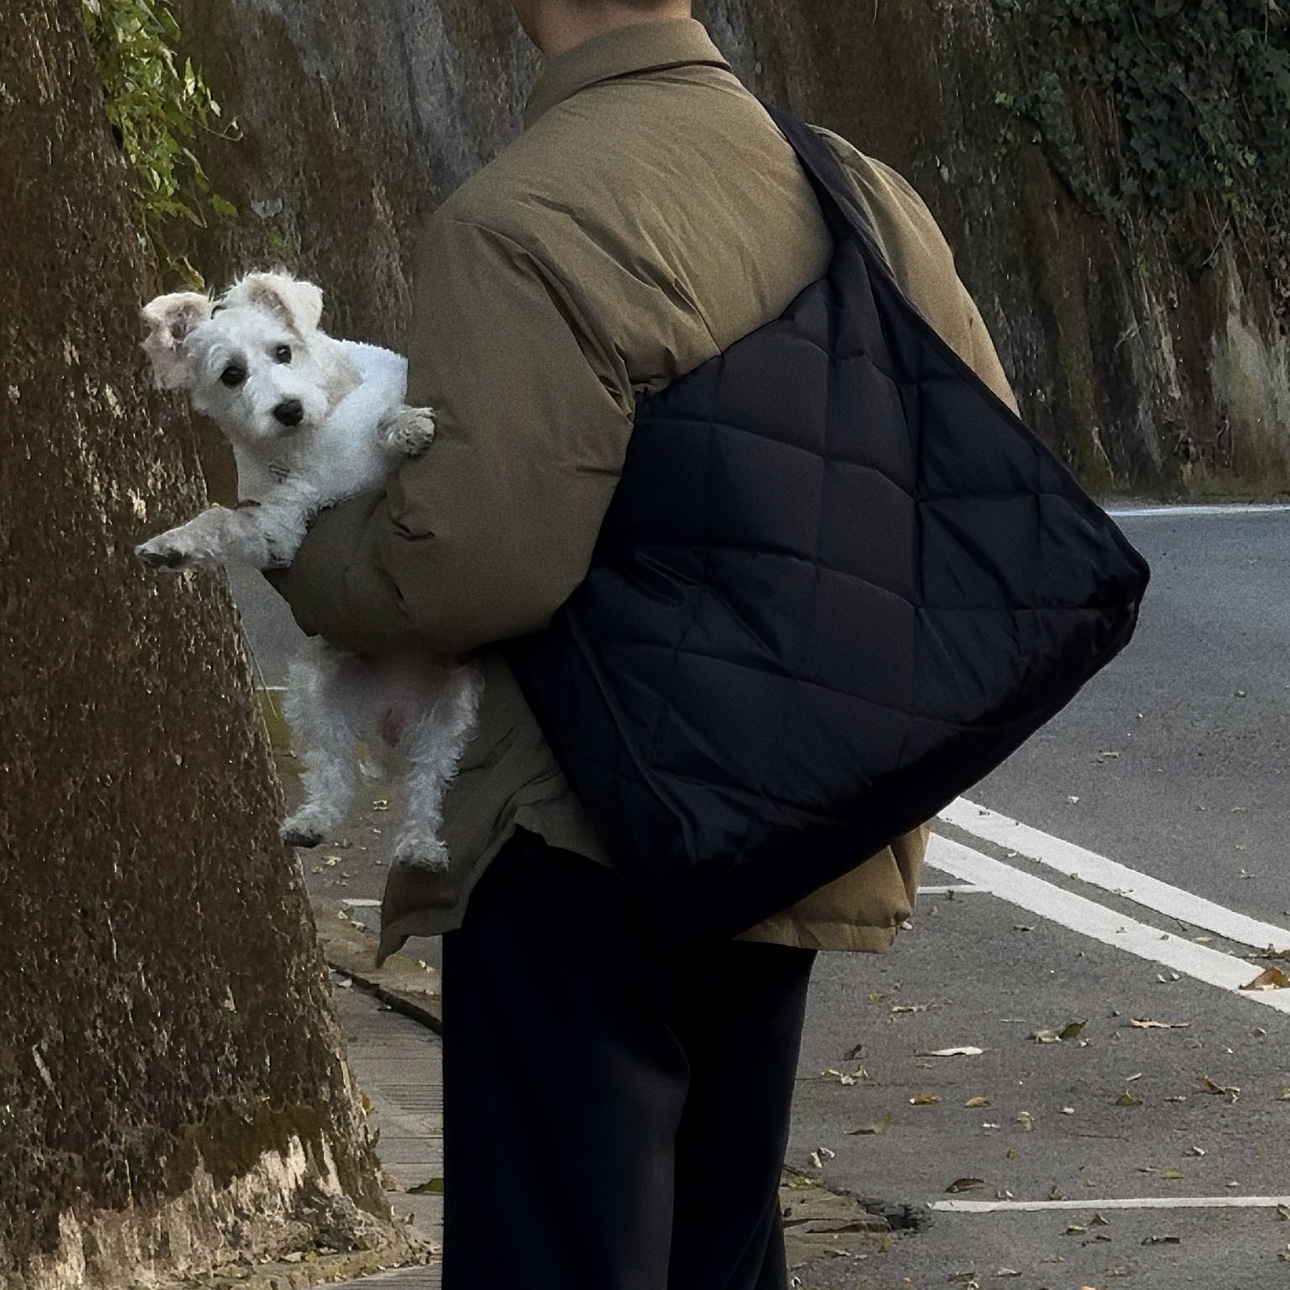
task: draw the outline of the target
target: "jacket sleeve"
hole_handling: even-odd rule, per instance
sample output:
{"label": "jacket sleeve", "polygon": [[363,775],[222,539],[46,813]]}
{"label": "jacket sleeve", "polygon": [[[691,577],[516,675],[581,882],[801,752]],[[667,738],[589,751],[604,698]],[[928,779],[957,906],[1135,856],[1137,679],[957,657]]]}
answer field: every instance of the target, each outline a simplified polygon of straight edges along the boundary
{"label": "jacket sleeve", "polygon": [[408,401],[435,409],[437,434],[426,454],[399,467],[382,492],[356,497],[320,514],[287,573],[275,581],[302,627],[356,653],[378,653],[413,643],[437,653],[454,654],[543,627],[585,575],[600,525],[620,472],[631,427],[631,390],[611,389],[591,366],[576,304],[562,285],[531,253],[498,233],[468,222],[435,219],[427,228],[418,262]]}

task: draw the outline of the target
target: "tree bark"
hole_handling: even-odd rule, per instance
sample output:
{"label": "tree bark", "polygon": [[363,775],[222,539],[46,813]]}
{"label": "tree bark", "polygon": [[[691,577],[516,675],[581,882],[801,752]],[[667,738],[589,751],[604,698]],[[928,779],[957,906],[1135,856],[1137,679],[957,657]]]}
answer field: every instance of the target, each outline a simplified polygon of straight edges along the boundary
{"label": "tree bark", "polygon": [[347,1069],[298,865],[275,836],[282,800],[232,608],[221,576],[158,577],[132,555],[133,544],[191,514],[204,503],[191,428],[177,401],[148,390],[137,311],[149,283],[121,159],[108,127],[77,0],[7,2],[0,33],[0,527],[0,1017],[0,1286],[28,1289],[156,1283],[241,1258],[265,1258],[318,1241],[355,1246],[389,1239],[388,1210]]}

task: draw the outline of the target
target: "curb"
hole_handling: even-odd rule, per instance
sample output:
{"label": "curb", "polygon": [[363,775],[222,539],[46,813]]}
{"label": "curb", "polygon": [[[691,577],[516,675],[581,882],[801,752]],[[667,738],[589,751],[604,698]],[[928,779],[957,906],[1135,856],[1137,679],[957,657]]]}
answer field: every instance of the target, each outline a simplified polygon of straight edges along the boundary
{"label": "curb", "polygon": [[328,966],[350,980],[357,987],[373,995],[391,1008],[438,1033],[442,1032],[442,1003],[439,973],[436,969],[417,963],[398,953],[391,955],[379,969],[375,961],[377,940],[341,903],[316,897],[311,902],[321,950]]}

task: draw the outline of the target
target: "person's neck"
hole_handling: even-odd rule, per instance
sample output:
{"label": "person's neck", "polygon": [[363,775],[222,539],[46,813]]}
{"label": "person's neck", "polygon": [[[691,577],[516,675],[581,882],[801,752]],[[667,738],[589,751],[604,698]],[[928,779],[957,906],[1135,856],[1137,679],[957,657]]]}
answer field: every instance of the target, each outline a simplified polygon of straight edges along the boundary
{"label": "person's neck", "polygon": [[583,8],[575,5],[552,5],[542,13],[536,24],[533,39],[544,59],[550,60],[597,36],[622,28],[655,22],[689,18],[692,14],[690,3],[685,2],[644,10],[616,6]]}

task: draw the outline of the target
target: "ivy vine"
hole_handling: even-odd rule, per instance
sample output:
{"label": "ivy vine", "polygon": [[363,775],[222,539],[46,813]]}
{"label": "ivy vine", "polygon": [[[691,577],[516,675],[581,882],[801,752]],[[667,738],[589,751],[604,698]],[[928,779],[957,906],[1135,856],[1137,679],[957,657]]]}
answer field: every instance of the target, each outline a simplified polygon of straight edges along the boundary
{"label": "ivy vine", "polygon": [[1113,217],[1133,218],[1141,214],[1165,224],[1257,225],[1281,248],[1290,243],[1290,6],[1271,0],[994,0],[995,8],[1016,38],[1024,83],[998,93],[997,101],[1032,124],[1054,167],[1084,204]]}
{"label": "ivy vine", "polygon": [[[235,134],[237,123],[221,124],[222,110],[190,59],[181,65],[176,51],[181,32],[166,0],[81,0],[82,15],[105,91],[107,116],[128,162],[144,237],[165,255],[161,231],[168,220],[181,219],[205,227],[208,214],[224,218],[236,217],[236,208],[214,190],[191,144],[200,129]],[[183,261],[176,265],[189,278],[195,274]]]}

